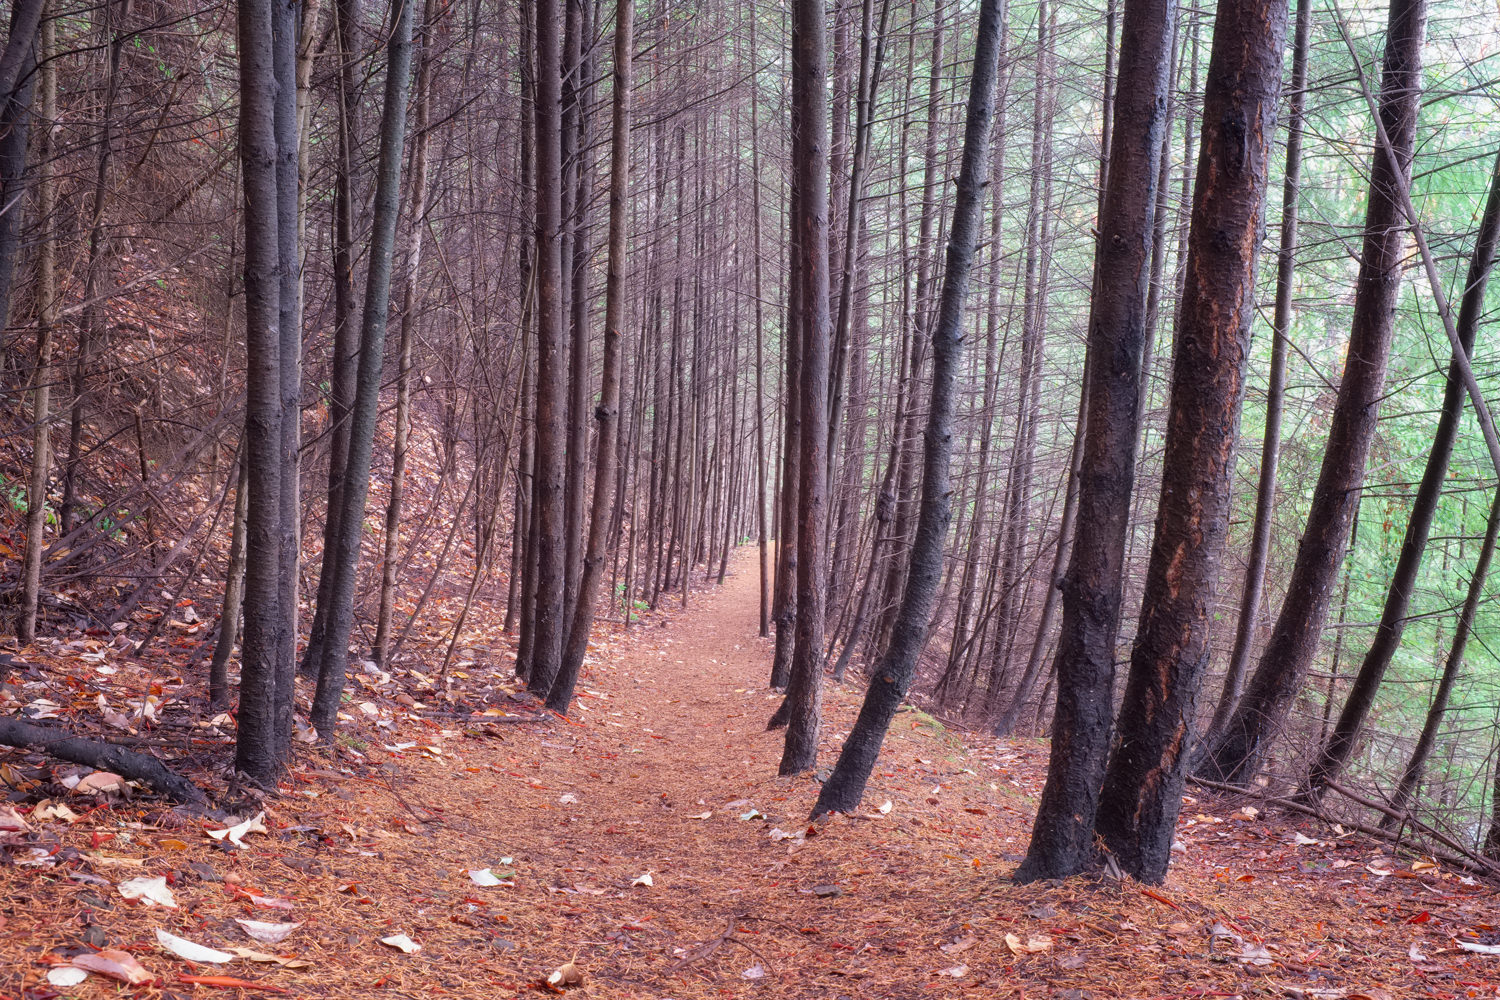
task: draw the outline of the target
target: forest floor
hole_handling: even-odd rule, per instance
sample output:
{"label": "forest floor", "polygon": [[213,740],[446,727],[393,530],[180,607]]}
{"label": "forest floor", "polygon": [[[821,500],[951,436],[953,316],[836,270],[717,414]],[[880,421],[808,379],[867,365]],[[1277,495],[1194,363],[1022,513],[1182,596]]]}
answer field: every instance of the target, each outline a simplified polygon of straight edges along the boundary
{"label": "forest floor", "polygon": [[[1163,887],[1089,878],[1016,887],[1006,878],[1023,853],[1046,764],[1046,743],[961,733],[916,710],[897,716],[860,814],[807,825],[817,778],[777,778],[782,736],[763,729],[778,697],[764,688],[771,648],[756,633],[758,598],[753,554],[744,552],[722,590],[695,593],[687,610],[647,615],[640,628],[603,630],[584,679],[575,719],[516,723],[499,714],[528,715],[507,666],[461,662],[453,674],[489,714],[433,713],[422,705],[435,683],[416,668],[363,678],[337,755],[301,745],[298,766],[240,849],[205,835],[224,824],[191,820],[151,799],[60,798],[79,818],[47,817],[25,775],[56,781],[37,756],[0,750],[14,815],[27,821],[0,851],[0,998],[119,995],[119,984],[95,974],[78,986],[49,986],[48,972],[101,948],[133,958],[149,980],[131,994],[172,999],[245,989],[326,998],[509,997],[552,993],[549,974],[580,996],[619,998],[979,996],[1005,998],[1309,997],[1313,998],[1500,997],[1500,916],[1497,887],[1359,836],[1201,796],[1186,804],[1173,871]],[[829,688],[822,762],[830,767],[860,699],[856,687]],[[211,948],[257,952],[225,964],[186,963],[159,941],[158,929]],[[121,884],[159,877],[175,908],[123,899]],[[296,925],[279,943],[257,943],[237,919]]]}

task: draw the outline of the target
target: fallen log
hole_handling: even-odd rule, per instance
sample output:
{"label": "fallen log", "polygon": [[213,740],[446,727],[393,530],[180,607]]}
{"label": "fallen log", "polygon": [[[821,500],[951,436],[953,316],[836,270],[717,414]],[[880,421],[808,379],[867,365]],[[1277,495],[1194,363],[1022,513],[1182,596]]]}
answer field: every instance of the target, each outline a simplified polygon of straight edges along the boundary
{"label": "fallen log", "polygon": [[129,750],[119,746],[71,735],[57,728],[41,726],[14,718],[0,718],[0,744],[21,748],[36,749],[63,760],[108,771],[129,779],[143,782],[174,801],[201,809],[207,808],[207,796],[197,785],[168,768],[154,756]]}

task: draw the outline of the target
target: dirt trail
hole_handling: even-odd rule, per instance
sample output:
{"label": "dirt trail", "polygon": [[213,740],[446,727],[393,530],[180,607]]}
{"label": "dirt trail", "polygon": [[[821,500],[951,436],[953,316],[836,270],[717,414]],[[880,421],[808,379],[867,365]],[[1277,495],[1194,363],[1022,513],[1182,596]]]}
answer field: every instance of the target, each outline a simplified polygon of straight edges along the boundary
{"label": "dirt trail", "polygon": [[[1305,844],[1288,824],[1233,815],[1234,805],[1189,802],[1179,834],[1184,846],[1166,887],[1070,882],[1016,888],[1005,879],[1024,847],[1047,756],[1044,743],[963,737],[921,713],[901,713],[892,727],[860,815],[807,827],[817,779],[776,777],[782,737],[763,728],[779,697],[764,689],[771,646],[756,636],[759,591],[753,552],[742,552],[723,588],[693,594],[689,610],[648,615],[638,628],[604,627],[582,682],[576,721],[487,726],[386,714],[384,728],[364,719],[347,727],[352,744],[339,761],[309,759],[270,808],[272,833],[247,837],[248,851],[227,850],[167,813],[120,808],[73,826],[45,824],[62,865],[0,868],[0,999],[48,997],[45,956],[88,945],[128,950],[158,979],[164,999],[207,994],[181,974],[233,974],[307,998],[536,996],[549,972],[572,960],[585,977],[580,995],[599,998],[907,998],[945,996],[1085,1000],[1284,994],[1287,984],[1327,990],[1326,996],[1500,996],[1500,959],[1460,952],[1453,937],[1484,920],[1494,890],[1427,867],[1417,874],[1375,845],[1304,822]],[[274,951],[312,963],[305,969],[246,964],[192,969],[156,947],[156,927],[219,949],[250,944],[232,918],[306,921]],[[119,901],[113,885],[135,875],[168,876],[180,910],[145,909]],[[831,766],[860,691],[835,686],[827,693],[822,767]],[[378,940],[404,933],[422,949],[405,955]],[[76,995],[115,996],[115,988],[94,977]],[[505,885],[481,888],[469,874],[488,867]],[[1241,940],[1208,937],[1217,922]]]}

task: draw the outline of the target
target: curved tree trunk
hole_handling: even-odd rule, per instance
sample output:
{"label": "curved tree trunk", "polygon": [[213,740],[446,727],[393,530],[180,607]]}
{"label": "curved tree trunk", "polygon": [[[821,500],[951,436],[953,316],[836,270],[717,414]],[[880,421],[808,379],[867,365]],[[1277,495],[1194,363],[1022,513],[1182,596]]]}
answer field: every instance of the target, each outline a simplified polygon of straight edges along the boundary
{"label": "curved tree trunk", "polygon": [[1271,637],[1240,703],[1208,750],[1199,772],[1212,780],[1243,783],[1256,777],[1269,741],[1278,733],[1316,655],[1327,616],[1334,582],[1343,559],[1354,512],[1360,500],[1369,450],[1373,440],[1394,324],[1394,313],[1407,241],[1400,196],[1409,177],[1421,87],[1421,54],[1426,24],[1427,0],[1393,0],[1389,15],[1379,113],[1400,165],[1400,174],[1385,150],[1377,149],[1373,158],[1364,238],[1347,359],[1332,418],[1325,453],[1284,602]]}

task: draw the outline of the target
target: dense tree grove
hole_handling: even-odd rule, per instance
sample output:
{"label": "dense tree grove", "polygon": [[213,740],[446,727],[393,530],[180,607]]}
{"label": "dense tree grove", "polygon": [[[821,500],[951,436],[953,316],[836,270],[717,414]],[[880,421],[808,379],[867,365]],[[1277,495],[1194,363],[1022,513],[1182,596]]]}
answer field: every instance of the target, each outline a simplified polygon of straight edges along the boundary
{"label": "dense tree grove", "polygon": [[815,812],[855,810],[895,714],[905,702],[996,737],[1050,736],[1048,777],[1020,880],[1065,876],[1105,863],[1160,882],[1187,783],[1260,787],[1313,808],[1500,860],[1500,673],[1488,573],[1500,510],[1500,450],[1489,408],[1500,387],[1486,348],[1500,207],[1500,24],[1476,0],[835,0],[658,2],[654,0],[239,0],[11,0],[0,64],[0,487],[0,616],[19,653],[85,635],[164,651],[181,600],[218,610],[191,653],[209,711],[234,708],[237,782],[273,790],[301,740],[336,745],[349,675],[405,662],[414,631],[442,647],[439,685],[471,659],[480,608],[506,624],[482,643],[547,710],[570,714],[599,629],[633,628],[644,609],[687,608],[753,544],[734,572],[759,573],[767,685],[785,696],[767,725],[786,729],[782,774],[819,772],[825,685],[868,684],[864,709],[824,786]]}

